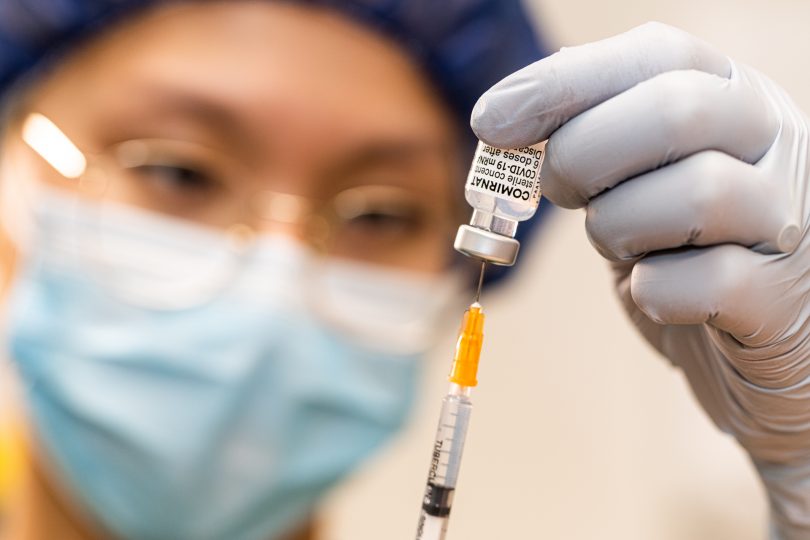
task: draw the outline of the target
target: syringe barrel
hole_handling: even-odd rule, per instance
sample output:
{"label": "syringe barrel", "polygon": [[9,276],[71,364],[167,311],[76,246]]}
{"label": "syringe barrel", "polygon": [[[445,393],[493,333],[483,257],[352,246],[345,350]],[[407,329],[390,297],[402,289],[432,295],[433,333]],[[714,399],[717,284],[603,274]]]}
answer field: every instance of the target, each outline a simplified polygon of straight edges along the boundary
{"label": "syringe barrel", "polygon": [[441,412],[424,496],[417,529],[416,540],[443,540],[446,534],[448,521],[460,467],[462,454],[472,408],[472,404],[468,395],[468,389],[453,384],[453,391],[443,399]]}

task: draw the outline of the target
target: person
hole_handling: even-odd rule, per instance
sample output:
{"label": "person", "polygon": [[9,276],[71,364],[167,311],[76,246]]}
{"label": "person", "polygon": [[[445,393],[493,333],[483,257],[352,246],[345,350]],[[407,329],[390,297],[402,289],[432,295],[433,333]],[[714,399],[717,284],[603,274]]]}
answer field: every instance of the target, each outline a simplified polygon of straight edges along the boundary
{"label": "person", "polygon": [[461,179],[472,151],[469,114],[477,97],[500,78],[542,55],[518,2],[461,1],[440,9],[429,1],[337,2],[78,0],[50,3],[16,0],[0,3],[0,86],[4,107],[0,170],[6,350],[12,367],[1,378],[14,389],[2,393],[16,412],[0,436],[5,454],[3,539],[315,539],[317,504],[328,490],[385,442],[402,424],[414,396],[420,357],[432,342],[434,325],[467,282],[467,260],[452,251],[454,228],[470,213],[463,200]]}
{"label": "person", "polygon": [[[469,2],[453,21],[458,34],[423,23],[443,38],[441,53],[426,51],[381,13],[387,35],[374,30],[355,2],[348,13],[309,4],[242,1],[161,4],[122,20],[31,76],[14,75],[2,148],[3,221],[8,255],[7,341],[20,389],[22,456],[30,473],[6,516],[11,538],[254,538],[313,537],[312,519],[319,497],[399,427],[412,394],[414,358],[428,339],[431,315],[439,315],[466,267],[446,250],[459,214],[459,169],[465,137],[453,128],[453,105],[464,111],[463,88],[475,89],[485,65],[473,44],[503,52],[526,31],[516,4]],[[774,83],[689,35],[661,24],[649,24],[607,40],[562,51],[537,62],[519,45],[497,64],[508,76],[485,93],[473,108],[471,126],[480,140],[507,149],[548,139],[542,184],[545,195],[560,207],[587,207],[587,236],[616,269],[618,293],[644,337],[685,372],[697,396],[720,428],[732,433],[750,454],[770,495],[773,538],[806,539],[810,530],[808,451],[806,234],[807,128],[805,117]],[[442,12],[426,4],[394,2],[396,15],[420,11],[433,23]],[[471,78],[442,80],[452,66]],[[32,26],[18,21],[8,36]],[[486,4],[503,17],[482,16]],[[75,24],[63,39],[81,33]]]}

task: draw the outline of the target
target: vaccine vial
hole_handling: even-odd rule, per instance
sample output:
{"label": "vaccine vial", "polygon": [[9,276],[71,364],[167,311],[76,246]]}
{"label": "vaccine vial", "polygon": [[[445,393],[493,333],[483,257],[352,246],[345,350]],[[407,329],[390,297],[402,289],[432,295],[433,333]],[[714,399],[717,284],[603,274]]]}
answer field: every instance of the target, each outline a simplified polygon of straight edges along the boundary
{"label": "vaccine vial", "polygon": [[509,266],[515,263],[520,243],[514,238],[519,222],[529,219],[535,214],[541,197],[540,184],[540,170],[545,154],[545,142],[517,149],[499,149],[479,141],[465,185],[465,198],[474,209],[469,225],[460,225],[454,244],[455,249],[463,254],[495,264]]}

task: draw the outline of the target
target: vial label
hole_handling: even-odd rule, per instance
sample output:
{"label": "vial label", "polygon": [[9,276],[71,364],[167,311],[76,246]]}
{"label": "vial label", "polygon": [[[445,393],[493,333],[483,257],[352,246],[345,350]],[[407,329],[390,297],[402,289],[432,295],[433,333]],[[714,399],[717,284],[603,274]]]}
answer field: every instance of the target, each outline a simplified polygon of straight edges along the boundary
{"label": "vial label", "polygon": [[492,195],[496,197],[533,207],[537,205],[541,196],[539,171],[544,157],[545,142],[523,148],[506,150],[487,145],[479,141],[467,180],[466,189]]}

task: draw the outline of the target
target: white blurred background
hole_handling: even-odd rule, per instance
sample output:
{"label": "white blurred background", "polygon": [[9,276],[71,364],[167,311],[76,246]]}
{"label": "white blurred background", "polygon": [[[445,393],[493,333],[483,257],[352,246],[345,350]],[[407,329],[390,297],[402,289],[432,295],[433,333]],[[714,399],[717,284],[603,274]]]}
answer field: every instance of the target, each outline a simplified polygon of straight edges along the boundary
{"label": "white blurred background", "polygon": [[[583,230],[583,212],[557,212],[533,246],[526,246],[519,275],[506,286],[483,297],[488,316],[486,341],[471,427],[450,526],[449,540],[509,539],[750,540],[764,539],[767,515],[765,496],[744,454],[729,437],[719,433],[699,409],[681,375],[660,358],[635,333],[614,298],[608,269],[588,245]],[[553,48],[579,44],[619,33],[650,19],[676,25],[709,41],[735,59],[759,68],[785,87],[804,110],[810,110],[810,74],[806,68],[810,44],[810,3],[802,0],[614,0],[535,0],[526,4]],[[458,321],[450,321],[447,339],[425,374],[425,389],[411,426],[395,443],[333,495],[323,523],[328,540],[412,540],[441,398],[446,388],[446,374]]]}

